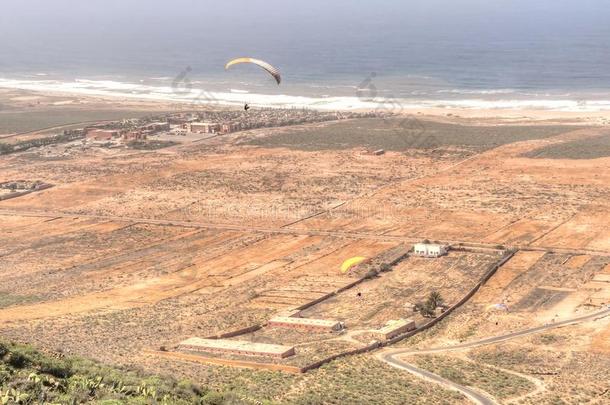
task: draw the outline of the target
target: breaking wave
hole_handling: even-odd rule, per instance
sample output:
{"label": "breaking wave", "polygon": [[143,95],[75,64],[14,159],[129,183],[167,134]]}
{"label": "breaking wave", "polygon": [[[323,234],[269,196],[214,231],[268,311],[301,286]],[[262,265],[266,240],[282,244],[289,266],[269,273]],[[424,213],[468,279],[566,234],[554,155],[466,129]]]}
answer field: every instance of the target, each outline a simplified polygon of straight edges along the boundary
{"label": "breaking wave", "polygon": [[557,96],[547,95],[543,97],[528,96],[510,89],[469,91],[457,90],[439,90],[439,94],[447,93],[453,96],[458,93],[462,97],[434,98],[423,95],[411,98],[385,98],[381,97],[364,99],[356,96],[334,96],[326,94],[322,96],[311,97],[282,94],[269,94],[251,93],[244,90],[230,89],[226,91],[209,91],[191,86],[185,88],[168,86],[155,86],[139,83],[130,83],[108,80],[97,80],[77,79],[73,81],[45,80],[23,80],[0,78],[0,87],[41,92],[49,92],[89,96],[112,97],[212,105],[240,105],[248,101],[252,106],[286,108],[306,108],[332,110],[374,109],[398,112],[403,109],[438,108],[519,110],[533,109],[538,110],[589,112],[610,110],[610,99],[567,98],[565,93]]}

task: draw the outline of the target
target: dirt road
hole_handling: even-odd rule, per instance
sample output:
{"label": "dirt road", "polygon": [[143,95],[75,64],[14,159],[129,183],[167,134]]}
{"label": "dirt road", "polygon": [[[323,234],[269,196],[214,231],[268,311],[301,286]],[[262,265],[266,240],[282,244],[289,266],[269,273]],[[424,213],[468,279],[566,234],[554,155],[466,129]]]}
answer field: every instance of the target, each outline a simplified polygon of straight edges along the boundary
{"label": "dirt road", "polygon": [[434,382],[443,386],[460,392],[477,404],[486,405],[497,404],[493,400],[467,387],[454,383],[432,373],[413,366],[400,359],[399,356],[425,354],[468,349],[501,342],[559,327],[580,323],[605,317],[610,315],[610,306],[606,309],[589,314],[556,322],[497,336],[451,346],[420,350],[398,349],[385,349],[376,354],[377,358],[393,367],[407,371],[421,378]]}
{"label": "dirt road", "polygon": [[522,330],[502,335],[496,336],[474,341],[450,346],[427,349],[420,350],[396,349],[389,349],[383,351],[393,356],[406,355],[425,354],[442,352],[469,349],[481,346],[493,344],[537,333],[551,329],[569,325],[576,324],[605,317],[610,315],[610,306],[606,309],[578,317],[572,318],[557,322],[550,323],[536,327]]}
{"label": "dirt road", "polygon": [[[22,216],[56,218],[83,218],[104,221],[127,222],[171,226],[214,229],[275,234],[306,235],[311,236],[327,236],[343,238],[362,239],[409,243],[421,242],[421,238],[402,236],[397,236],[366,232],[332,231],[317,229],[306,229],[292,228],[286,225],[272,228],[232,224],[213,223],[190,221],[184,221],[118,216],[109,216],[78,213],[69,213],[57,211],[16,210],[0,209],[0,215],[13,216]],[[605,256],[610,256],[610,252],[606,251],[586,249],[568,249],[551,246],[541,246],[517,245],[510,248],[532,251],[552,251],[556,253],[580,255]],[[474,243],[469,241],[449,240],[444,240],[441,242],[454,245],[470,246],[483,249],[499,250],[496,243]]]}
{"label": "dirt road", "polygon": [[469,388],[445,379],[425,370],[420,369],[394,357],[391,353],[387,353],[381,352],[376,356],[381,360],[393,367],[406,371],[418,377],[438,384],[444,387],[461,393],[471,400],[474,403],[482,405],[495,405],[497,403],[491,399]]}

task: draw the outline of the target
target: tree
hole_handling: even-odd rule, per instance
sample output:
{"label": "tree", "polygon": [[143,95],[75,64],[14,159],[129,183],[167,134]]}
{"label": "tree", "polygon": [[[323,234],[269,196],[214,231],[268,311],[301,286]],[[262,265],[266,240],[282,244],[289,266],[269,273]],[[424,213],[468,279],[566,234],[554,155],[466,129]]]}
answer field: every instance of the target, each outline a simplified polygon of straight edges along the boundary
{"label": "tree", "polygon": [[444,301],[441,295],[438,291],[434,290],[429,295],[426,300],[426,301],[415,304],[414,310],[419,312],[422,316],[427,318],[434,317],[436,308],[443,305]]}
{"label": "tree", "polygon": [[436,308],[443,305],[444,301],[441,295],[438,291],[434,290],[430,294],[428,298],[428,303],[429,301],[430,305]]}
{"label": "tree", "polygon": [[420,303],[416,305],[420,313],[423,317],[429,318],[434,317],[435,313],[435,307],[431,307],[429,300],[425,301],[427,302],[421,303]]}

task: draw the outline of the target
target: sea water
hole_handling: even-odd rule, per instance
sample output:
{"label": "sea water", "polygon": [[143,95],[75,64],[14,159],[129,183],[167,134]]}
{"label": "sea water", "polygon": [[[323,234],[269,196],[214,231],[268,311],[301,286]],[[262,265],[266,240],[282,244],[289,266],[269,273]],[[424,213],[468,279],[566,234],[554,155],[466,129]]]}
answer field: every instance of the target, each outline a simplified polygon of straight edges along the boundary
{"label": "sea water", "polygon": [[[199,103],[241,104],[332,109],[373,108],[400,109],[426,107],[494,108],[529,108],[574,111],[595,111],[610,109],[610,2],[603,0],[380,0],[288,1],[272,0],[192,1],[187,0],[161,1],[128,0],[124,1],[6,0],[0,6],[0,87]],[[225,62],[238,56],[250,56],[266,60],[281,69],[282,82],[279,86],[258,67],[238,65],[225,72]]]}

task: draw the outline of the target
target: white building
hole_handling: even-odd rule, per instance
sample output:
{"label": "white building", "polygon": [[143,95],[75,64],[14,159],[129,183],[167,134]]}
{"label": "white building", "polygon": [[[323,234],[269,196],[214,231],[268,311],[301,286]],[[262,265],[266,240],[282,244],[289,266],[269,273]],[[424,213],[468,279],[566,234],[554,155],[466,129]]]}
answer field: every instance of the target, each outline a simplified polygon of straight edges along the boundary
{"label": "white building", "polygon": [[446,245],[426,243],[417,243],[413,246],[414,254],[423,257],[439,257],[444,255],[448,253],[448,248]]}
{"label": "white building", "polygon": [[217,133],[220,131],[221,127],[220,123],[210,122],[192,122],[186,124],[188,132],[199,133]]}

